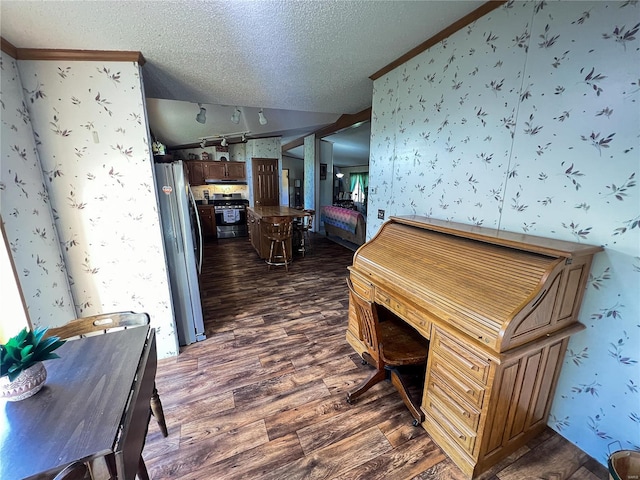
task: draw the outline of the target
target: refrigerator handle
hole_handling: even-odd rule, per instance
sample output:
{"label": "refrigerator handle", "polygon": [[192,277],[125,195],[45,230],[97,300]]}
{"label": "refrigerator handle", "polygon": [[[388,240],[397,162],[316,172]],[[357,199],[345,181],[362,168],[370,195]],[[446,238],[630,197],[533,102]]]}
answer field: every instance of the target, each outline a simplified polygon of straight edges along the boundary
{"label": "refrigerator handle", "polygon": [[187,183],[187,187],[189,198],[193,206],[196,220],[198,235],[197,249],[198,263],[198,274],[201,274],[203,251],[203,241],[201,224],[198,211],[196,202],[190,186]]}
{"label": "refrigerator handle", "polygon": [[[176,223],[176,213],[170,215],[173,238],[175,245],[176,251],[180,253],[183,249],[182,246],[182,242],[179,236],[180,227]],[[174,205],[175,201],[175,191],[173,194],[168,195],[167,199],[169,203],[169,207],[171,212],[177,212],[177,207]]]}

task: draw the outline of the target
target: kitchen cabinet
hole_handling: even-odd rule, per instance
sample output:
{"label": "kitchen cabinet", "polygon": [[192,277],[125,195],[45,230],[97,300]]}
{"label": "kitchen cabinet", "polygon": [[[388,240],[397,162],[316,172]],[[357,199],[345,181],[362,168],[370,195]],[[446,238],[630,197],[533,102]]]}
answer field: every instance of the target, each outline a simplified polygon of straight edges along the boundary
{"label": "kitchen cabinet", "polygon": [[246,164],[243,162],[226,162],[223,164],[226,168],[227,177],[231,179],[243,180],[246,179]]}
{"label": "kitchen cabinet", "polygon": [[207,178],[217,180],[246,180],[246,164],[243,162],[213,162],[208,165]]}
{"label": "kitchen cabinet", "polygon": [[197,205],[198,212],[200,219],[202,231],[203,238],[217,238],[217,233],[214,208],[214,205]]}
{"label": "kitchen cabinet", "polygon": [[238,180],[242,181],[246,180],[246,166],[245,162],[200,161],[187,161],[189,172],[189,180],[191,185],[204,185],[206,180]]}
{"label": "kitchen cabinet", "polygon": [[250,239],[251,244],[257,252],[261,252],[261,244],[260,217],[249,208],[247,211],[247,219],[248,231]]}
{"label": "kitchen cabinet", "polygon": [[190,161],[186,163],[188,171],[188,176],[190,185],[205,185],[205,162],[195,161]]}

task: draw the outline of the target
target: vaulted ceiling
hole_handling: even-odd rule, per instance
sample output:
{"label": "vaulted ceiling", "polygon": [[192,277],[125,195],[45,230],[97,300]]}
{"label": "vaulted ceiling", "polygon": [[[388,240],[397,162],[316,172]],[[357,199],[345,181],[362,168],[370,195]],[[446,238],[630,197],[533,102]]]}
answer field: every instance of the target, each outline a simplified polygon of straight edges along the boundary
{"label": "vaulted ceiling", "polygon": [[[335,121],[343,114],[354,114],[372,106],[372,81],[369,77],[410,50],[482,5],[481,1],[308,0],[148,1],[29,1],[1,0],[1,36],[19,48],[141,51],[146,60],[143,70],[150,125],[155,135],[169,145],[197,144],[199,137],[249,130],[253,136],[282,135],[284,143]],[[207,109],[207,122],[202,124],[195,121],[199,102]],[[229,121],[236,105],[243,111],[238,125]],[[268,123],[262,126],[258,121],[258,110],[262,108]]]}

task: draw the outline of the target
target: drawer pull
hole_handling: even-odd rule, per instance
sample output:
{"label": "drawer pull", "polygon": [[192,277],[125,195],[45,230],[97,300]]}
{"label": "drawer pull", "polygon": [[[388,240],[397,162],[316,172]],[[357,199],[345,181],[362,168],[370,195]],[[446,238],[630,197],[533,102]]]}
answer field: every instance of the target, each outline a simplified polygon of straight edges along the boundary
{"label": "drawer pull", "polygon": [[431,408],[439,415],[440,419],[457,438],[461,440],[465,440],[466,436],[457,429],[433,404],[434,403],[430,403]]}
{"label": "drawer pull", "polygon": [[475,364],[463,356],[462,356],[456,351],[450,347],[445,343],[440,342],[440,347],[446,350],[452,354],[462,363],[467,367],[472,370],[479,371],[479,366]]}
{"label": "drawer pull", "polygon": [[[465,416],[463,417],[471,418],[471,414],[469,412],[459,405],[452,398],[450,404],[453,405],[460,415]],[[438,385],[434,383],[432,383],[432,388],[433,386],[434,390],[439,390],[444,397],[450,399],[449,395]]]}
{"label": "drawer pull", "polygon": [[447,371],[445,369],[441,370],[439,368],[438,372],[446,376],[448,381],[456,385],[459,389],[460,390],[464,392],[468,395],[472,395],[474,390],[461,382]]}

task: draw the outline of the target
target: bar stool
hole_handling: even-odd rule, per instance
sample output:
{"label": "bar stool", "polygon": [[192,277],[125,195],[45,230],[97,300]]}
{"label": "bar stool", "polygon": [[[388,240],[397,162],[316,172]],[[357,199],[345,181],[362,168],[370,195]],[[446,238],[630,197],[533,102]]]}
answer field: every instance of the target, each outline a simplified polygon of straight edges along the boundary
{"label": "bar stool", "polygon": [[307,210],[303,210],[304,214],[300,222],[297,226],[300,233],[300,246],[298,251],[302,253],[304,258],[307,251],[310,251],[311,247],[311,243],[310,232],[313,227],[313,223],[315,212],[315,210]]}
{"label": "bar stool", "polygon": [[284,265],[288,273],[288,266],[292,259],[291,251],[287,252],[287,244],[291,243],[293,228],[293,217],[265,217],[263,219],[266,236],[270,243],[269,257],[265,260],[268,265],[268,271],[272,265],[280,266]]}

